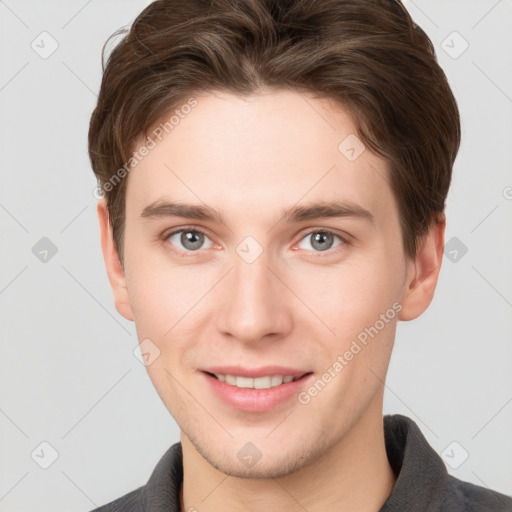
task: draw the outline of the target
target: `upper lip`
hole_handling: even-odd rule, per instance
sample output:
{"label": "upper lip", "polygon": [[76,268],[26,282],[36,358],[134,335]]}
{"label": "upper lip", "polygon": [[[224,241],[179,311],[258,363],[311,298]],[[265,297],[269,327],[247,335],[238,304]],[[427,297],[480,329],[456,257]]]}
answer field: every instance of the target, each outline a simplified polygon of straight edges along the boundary
{"label": "upper lip", "polygon": [[219,366],[204,368],[202,371],[215,374],[239,376],[249,378],[255,378],[267,376],[277,376],[275,375],[299,377],[311,372],[309,371],[287,367],[272,365],[266,366],[251,369],[238,366]]}

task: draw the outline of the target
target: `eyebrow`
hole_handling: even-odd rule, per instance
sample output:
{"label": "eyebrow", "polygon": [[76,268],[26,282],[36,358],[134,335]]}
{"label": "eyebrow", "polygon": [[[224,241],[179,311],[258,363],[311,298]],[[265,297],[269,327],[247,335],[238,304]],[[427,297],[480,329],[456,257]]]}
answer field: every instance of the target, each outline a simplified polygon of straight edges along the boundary
{"label": "eyebrow", "polygon": [[[364,219],[375,225],[375,218],[371,212],[357,204],[351,201],[322,201],[314,203],[298,206],[293,206],[282,211],[282,218],[285,222],[292,223],[297,223],[303,221],[324,218],[331,218],[352,217]],[[141,217],[150,219],[155,218],[179,217],[191,219],[214,222],[225,223],[221,213],[215,209],[208,206],[158,200],[145,207],[141,213]]]}

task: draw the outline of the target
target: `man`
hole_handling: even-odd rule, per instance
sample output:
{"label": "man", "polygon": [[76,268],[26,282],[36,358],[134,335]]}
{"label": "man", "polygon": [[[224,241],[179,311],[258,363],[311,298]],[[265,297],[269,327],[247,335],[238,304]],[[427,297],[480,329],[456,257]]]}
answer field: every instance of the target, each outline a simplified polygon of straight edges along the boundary
{"label": "man", "polygon": [[442,260],[445,227],[444,206],[460,138],[459,110],[428,38],[396,0],[229,0],[153,2],[141,14],[108,59],[89,134],[89,153],[104,198],[98,204],[103,252],[117,311],[135,324],[152,383],[180,429],[180,440],[162,458],[146,485],[96,510],[129,511],[341,510],[346,511],[512,511],[512,498],[453,478],[412,420],[400,415],[382,417],[384,383],[398,322],[421,316],[433,298]]}

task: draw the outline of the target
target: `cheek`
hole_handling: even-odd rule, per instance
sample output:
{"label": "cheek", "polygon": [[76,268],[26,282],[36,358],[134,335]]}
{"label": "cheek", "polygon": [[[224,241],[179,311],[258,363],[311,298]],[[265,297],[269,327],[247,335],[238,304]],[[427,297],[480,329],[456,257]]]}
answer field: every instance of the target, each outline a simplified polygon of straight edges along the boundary
{"label": "cheek", "polygon": [[[208,289],[209,277],[196,265],[179,265],[174,263],[167,257],[163,248],[149,245],[139,248],[133,243],[126,246],[125,273],[130,303],[134,314],[136,325],[148,335],[163,336],[189,312],[198,302]],[[130,239],[127,235],[127,240],[136,240],[135,235]]]}
{"label": "cheek", "polygon": [[381,314],[385,313],[400,298],[402,268],[399,260],[393,259],[383,251],[375,254],[365,254],[327,269],[304,265],[296,266],[290,273],[287,280],[303,304],[297,302],[297,307],[306,310],[306,318],[312,319],[316,316],[340,338],[340,343],[356,335],[364,328],[374,324]]}
{"label": "cheek", "polygon": [[190,356],[197,342],[201,337],[215,305],[212,301],[213,294],[209,294],[218,280],[217,274],[211,269],[200,270],[196,265],[180,266],[171,265],[168,261],[160,262],[147,258],[142,255],[135,255],[127,266],[127,285],[138,338],[140,341],[148,339],[158,347],[160,357],[146,369],[157,388],[162,383],[174,385],[166,370],[174,374],[180,372],[182,368],[191,366]]}

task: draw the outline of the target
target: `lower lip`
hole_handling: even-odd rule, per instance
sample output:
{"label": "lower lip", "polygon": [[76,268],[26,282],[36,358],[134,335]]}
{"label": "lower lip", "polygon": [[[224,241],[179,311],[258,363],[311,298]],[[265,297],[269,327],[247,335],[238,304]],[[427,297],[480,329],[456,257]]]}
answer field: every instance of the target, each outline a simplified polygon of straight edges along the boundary
{"label": "lower lip", "polygon": [[232,407],[242,411],[251,412],[266,412],[284,403],[292,397],[297,395],[301,390],[313,376],[313,374],[308,374],[295,381],[264,389],[240,388],[221,381],[205,372],[201,372],[207,381],[214,393],[223,401]]}

